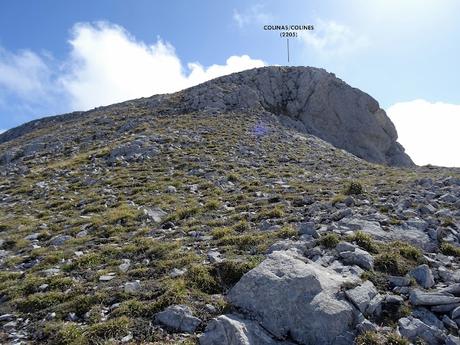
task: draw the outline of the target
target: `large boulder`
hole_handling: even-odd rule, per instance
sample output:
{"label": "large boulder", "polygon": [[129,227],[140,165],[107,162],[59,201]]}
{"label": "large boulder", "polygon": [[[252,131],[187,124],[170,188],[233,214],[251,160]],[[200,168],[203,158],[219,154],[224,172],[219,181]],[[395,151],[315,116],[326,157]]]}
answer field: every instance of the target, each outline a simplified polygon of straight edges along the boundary
{"label": "large boulder", "polygon": [[278,251],[271,254],[260,265],[244,275],[238,283],[229,291],[228,298],[230,303],[257,320],[263,328],[279,339],[284,339],[288,337],[300,344],[338,344],[348,332],[354,330],[356,310],[339,292],[346,279],[329,269],[312,262],[306,262],[293,251]]}

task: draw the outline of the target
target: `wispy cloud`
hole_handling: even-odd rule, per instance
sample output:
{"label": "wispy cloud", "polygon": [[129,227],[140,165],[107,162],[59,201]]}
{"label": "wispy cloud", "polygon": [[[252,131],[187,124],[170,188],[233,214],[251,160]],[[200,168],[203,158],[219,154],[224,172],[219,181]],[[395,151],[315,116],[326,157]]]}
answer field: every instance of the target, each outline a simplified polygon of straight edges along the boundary
{"label": "wispy cloud", "polygon": [[387,113],[396,126],[399,137],[398,141],[405,147],[407,153],[411,156],[415,163],[420,165],[429,164],[445,166],[453,166],[460,167],[460,155],[458,155],[458,149],[460,146],[460,138],[457,131],[460,127],[460,105],[437,102],[431,102],[421,99],[417,100],[397,103],[391,106],[387,109]]}
{"label": "wispy cloud", "polygon": [[273,20],[273,15],[267,12],[262,4],[256,4],[246,9],[241,11],[234,8],[233,15],[233,19],[239,28],[242,28],[248,25],[253,24],[270,24]]}
{"label": "wispy cloud", "polygon": [[51,78],[52,73],[46,56],[42,56],[29,50],[23,50],[16,53],[10,52],[0,46],[0,94],[7,95],[8,93],[15,94],[29,101],[43,100],[43,97],[47,97],[49,93],[48,82]]}
{"label": "wispy cloud", "polygon": [[363,48],[367,47],[370,43],[370,41],[365,35],[356,33],[348,26],[330,20],[326,21],[321,19],[318,19],[315,24],[315,31],[301,32],[301,38],[306,47],[323,56],[327,56],[334,57],[341,56],[356,52]]}
{"label": "wispy cloud", "polygon": [[[35,102],[56,102],[49,106],[57,111],[85,110],[93,107],[150,95],[177,91],[219,76],[265,65],[262,60],[253,59],[246,55],[229,57],[224,64],[205,67],[198,62],[189,63],[184,65],[171,44],[159,38],[151,44],[136,40],[130,33],[120,26],[104,22],[92,24],[86,23],[77,24],[73,27],[69,41],[71,49],[68,57],[59,63],[53,62],[51,58],[27,50],[17,53],[11,53],[4,49],[0,50],[0,107],[8,106],[8,102],[2,102],[2,98],[13,97],[19,101],[14,105],[15,109],[32,107]],[[62,103],[67,103],[63,108]]]}

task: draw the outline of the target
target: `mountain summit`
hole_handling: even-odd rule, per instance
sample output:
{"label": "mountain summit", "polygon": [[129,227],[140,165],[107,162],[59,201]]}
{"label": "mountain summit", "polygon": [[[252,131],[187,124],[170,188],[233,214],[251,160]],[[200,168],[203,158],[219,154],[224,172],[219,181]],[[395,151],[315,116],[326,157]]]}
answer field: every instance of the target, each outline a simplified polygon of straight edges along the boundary
{"label": "mountain summit", "polygon": [[413,166],[413,163],[397,140],[397,133],[393,124],[376,100],[358,89],[351,87],[333,74],[321,69],[309,67],[263,67],[237,73],[212,80],[179,93],[181,102],[187,109],[196,111],[211,110],[218,112],[235,110],[254,109],[271,113],[279,116],[282,122],[305,133],[312,134],[359,157],[372,162],[398,166]]}

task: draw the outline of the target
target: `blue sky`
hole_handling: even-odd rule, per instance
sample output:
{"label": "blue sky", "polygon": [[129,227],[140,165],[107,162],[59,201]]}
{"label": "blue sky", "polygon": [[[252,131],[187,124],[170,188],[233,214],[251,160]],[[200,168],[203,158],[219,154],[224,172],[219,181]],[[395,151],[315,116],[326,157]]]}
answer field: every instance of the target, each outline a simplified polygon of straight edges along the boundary
{"label": "blue sky", "polygon": [[223,74],[263,65],[287,65],[285,42],[276,33],[263,31],[263,24],[314,24],[316,30],[291,40],[291,64],[322,67],[376,98],[396,124],[402,143],[418,164],[460,165],[460,158],[455,151],[460,145],[457,133],[460,125],[460,67],[460,25],[457,19],[460,12],[460,2],[453,0],[413,0],[239,1],[97,1],[5,0],[0,3],[0,129],[7,129],[41,116],[91,108],[95,106],[158,93],[175,91]]}

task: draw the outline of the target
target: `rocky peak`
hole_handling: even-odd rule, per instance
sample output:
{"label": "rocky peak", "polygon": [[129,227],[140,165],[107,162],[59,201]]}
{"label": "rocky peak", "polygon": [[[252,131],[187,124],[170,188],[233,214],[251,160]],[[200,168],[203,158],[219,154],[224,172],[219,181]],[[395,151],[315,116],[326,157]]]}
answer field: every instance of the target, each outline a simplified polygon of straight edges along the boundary
{"label": "rocky peak", "polygon": [[217,113],[225,111],[256,109],[277,115],[284,124],[327,141],[334,145],[370,162],[399,166],[413,166],[414,164],[408,155],[404,153],[404,149],[397,141],[397,133],[393,124],[376,100],[367,94],[348,85],[333,74],[321,69],[310,67],[277,67],[273,66],[253,69],[215,79],[178,93],[183,111],[205,111]]}

